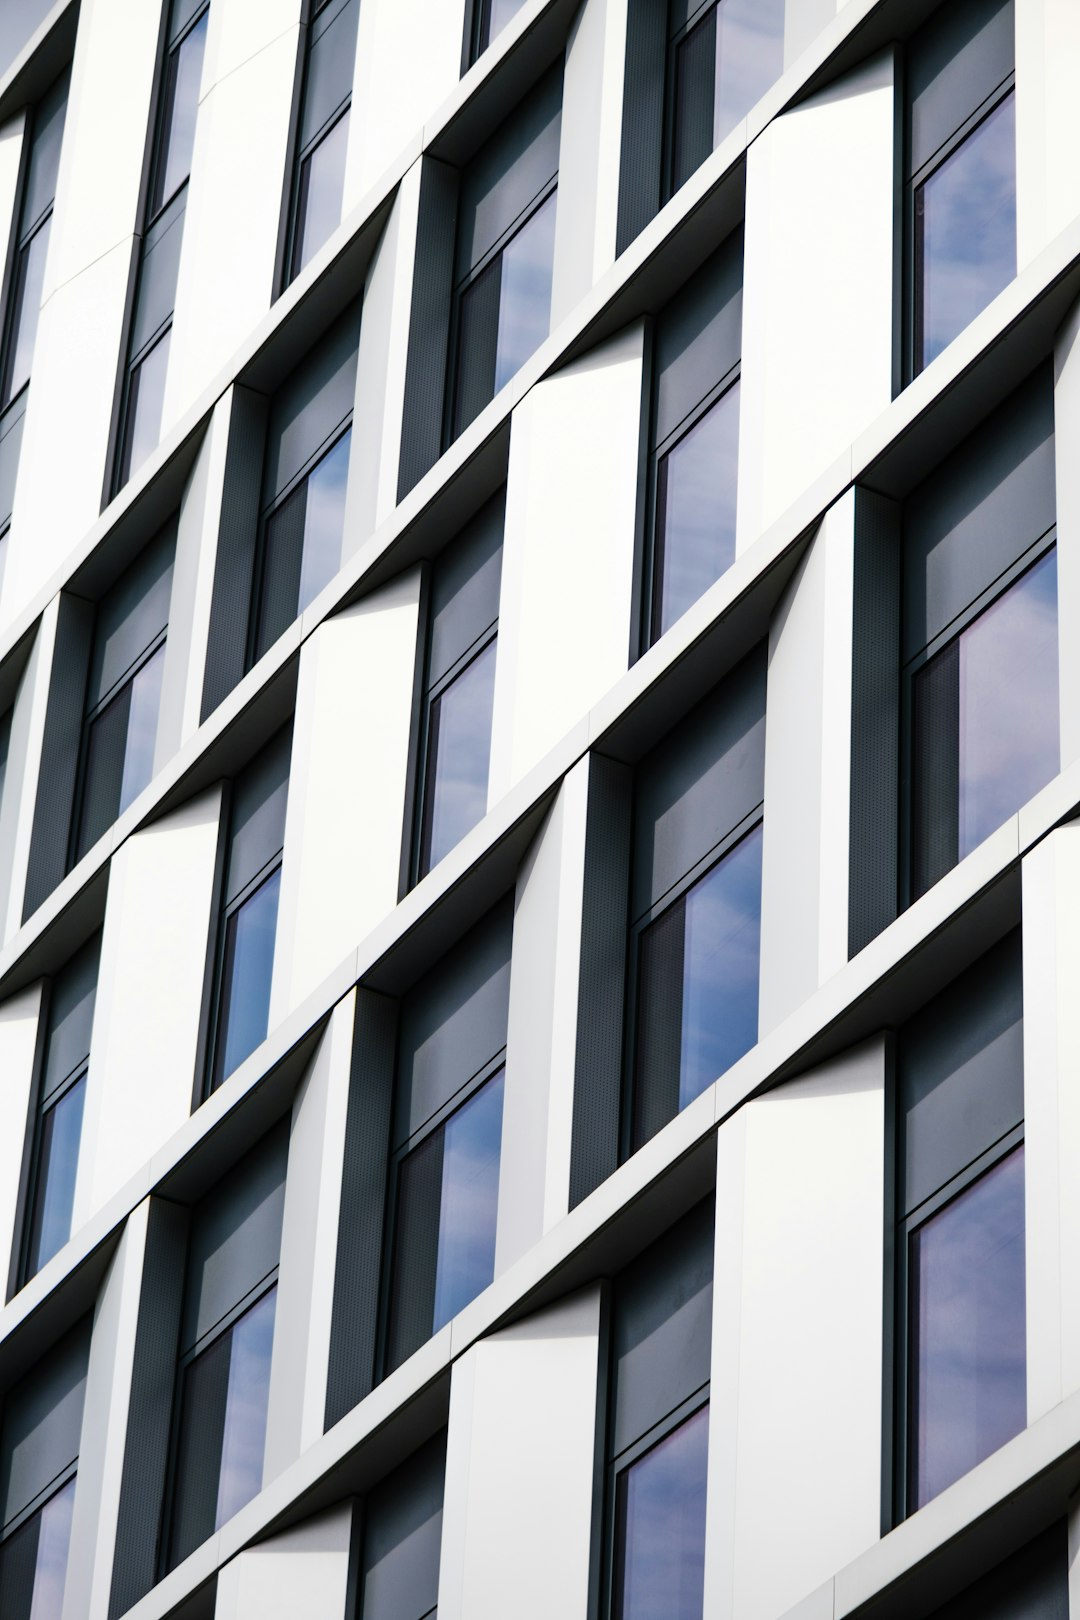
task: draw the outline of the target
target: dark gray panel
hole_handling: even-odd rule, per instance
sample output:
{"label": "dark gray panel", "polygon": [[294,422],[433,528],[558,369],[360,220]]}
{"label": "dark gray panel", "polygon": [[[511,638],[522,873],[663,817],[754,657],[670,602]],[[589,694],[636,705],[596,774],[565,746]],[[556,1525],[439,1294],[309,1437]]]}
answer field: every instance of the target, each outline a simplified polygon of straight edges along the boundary
{"label": "dark gray panel", "polygon": [[104,597],[98,607],[88,689],[87,707],[96,705],[168,624],[177,528],[173,522],[153,540]]}
{"label": "dark gray panel", "polygon": [[351,95],[354,77],[359,0],[344,0],[344,3],[330,4],[318,16],[311,28],[304,107],[299,143],[304,147]]}
{"label": "dark gray panel", "polygon": [[402,500],[439,457],[442,446],[458,191],[457,171],[426,156],[423,159],[406,370],[405,402],[399,463],[398,500]]}
{"label": "dark gray panel", "polygon": [[303,364],[278,391],[271,405],[264,478],[264,499],[268,501],[279,495],[351,412],[354,405],[361,305],[358,300],[347,310]]}
{"label": "dark gray panel", "polygon": [[897,913],[899,836],[898,832],[900,528],[900,508],[886,498],[858,488],[855,495],[855,533],[853,605],[849,905],[849,955],[854,955],[894,919]]}
{"label": "dark gray panel", "polygon": [[554,67],[488,141],[462,174],[456,265],[456,280],[476,265],[558,171],[562,88],[562,63]]}
{"label": "dark gray panel", "polygon": [[741,229],[708,261],[664,311],[657,321],[655,371],[657,396],[654,444],[660,444],[738,361],[741,351],[743,236]]}
{"label": "dark gray panel", "polygon": [[285,1120],[240,1162],[192,1214],[180,1351],[190,1349],[276,1267],[279,1261],[288,1149],[288,1128]]}
{"label": "dark gray panel", "polygon": [[33,1503],[79,1455],[90,1338],[89,1318],[74,1329],[4,1397],[0,1447],[0,1528]]}
{"label": "dark gray panel", "polygon": [[159,1198],[150,1204],[129,1403],[108,1617],[117,1620],[155,1584],[159,1571],[159,1552],[173,1405],[188,1212]]}
{"label": "dark gray panel", "polygon": [[187,194],[186,189],[178,194],[147,235],[144,243],[135,315],[130,346],[131,356],[137,355],[148,341],[171,315],[174,309]]}
{"label": "dark gray panel", "polygon": [[656,214],[660,203],[662,169],[666,51],[666,7],[655,0],[631,0],[628,10],[617,227],[617,253],[621,253]]}
{"label": "dark gray panel", "polygon": [[724,837],[763,799],[766,665],[764,647],[751,655],[715,689],[639,767],[636,774],[635,825],[631,919],[639,918]]}
{"label": "dark gray panel", "polygon": [[24,901],[25,921],[62,879],[67,869],[70,827],[83,718],[85,689],[94,616],[91,604],[65,593],[61,595],[46,717]]}
{"label": "dark gray panel", "polygon": [[1048,367],[1041,367],[1002,407],[958,448],[904,504],[904,612],[902,656],[905,662],[933,639],[1055,522],[1055,456],[1052,377]]}
{"label": "dark gray panel", "polygon": [[902,1202],[906,1215],[1024,1118],[1022,957],[1020,932],[1016,931],[983,957],[904,1028],[899,1047],[899,1098],[903,1135]]}
{"label": "dark gray panel", "polygon": [[12,513],[26,403],[28,395],[25,389],[10,406],[0,420],[0,529],[6,524]]}
{"label": "dark gray panel", "polygon": [[615,1401],[608,1456],[615,1457],[709,1380],[710,1373],[715,1207],[711,1198],[702,1203],[646,1251],[617,1281],[612,1342]]}
{"label": "dark gray panel", "polygon": [[267,401],[262,395],[236,385],[233,395],[214,580],[201,718],[206,720],[240,679],[246,668],[247,639],[258,523],[262,464],[266,437]]}
{"label": "dark gray panel", "polygon": [[438,1435],[400,1466],[367,1498],[361,1585],[360,1620],[418,1620],[429,1613],[438,1600],[441,1530],[445,1472],[446,1432]]}
{"label": "dark gray panel", "polygon": [[1053,1526],[991,1570],[988,1574],[934,1613],[928,1620],[1069,1620],[1067,1527],[1064,1521]]}
{"label": "dark gray panel", "polygon": [[286,726],[248,766],[236,781],[230,815],[230,840],[226,872],[225,903],[231,901],[262,869],[283,846],[291,754],[291,728]]}
{"label": "dark gray panel", "polygon": [[56,978],[49,1001],[47,1046],[41,1093],[41,1101],[47,1101],[56,1087],[87,1059],[90,1050],[101,943],[99,932],[78,952]]}
{"label": "dark gray panel", "polygon": [[613,1172],[618,1163],[624,1005],[626,982],[628,874],[631,830],[632,775],[628,767],[593,753],[590,757],[586,841],[587,858],[584,873],[569,1201],[572,1208]]}
{"label": "dark gray panel", "polygon": [[1014,68],[1014,0],[952,0],[939,8],[930,23],[912,42],[907,65],[907,85],[910,113],[910,174],[915,174]]}
{"label": "dark gray panel", "polygon": [[434,685],[498,617],[501,576],[505,486],[483,509],[439,557],[433,575],[428,684]]}
{"label": "dark gray panel", "polygon": [[344,1150],[343,1179],[337,1249],[325,1420],[329,1429],[373,1388],[378,1325],[378,1303],[386,1201],[391,1102],[397,1031],[397,1002],[362,988],[357,993],[356,1024]]}
{"label": "dark gray panel", "polygon": [[20,0],[20,4],[0,6],[0,77],[5,75],[38,28],[45,21],[55,0]]}
{"label": "dark gray panel", "polygon": [[20,236],[36,222],[54,200],[66,110],[70,72],[65,71],[40,101],[34,116],[30,158],[20,218]]}
{"label": "dark gray panel", "polygon": [[509,899],[496,907],[410,992],[403,1002],[394,1135],[395,1147],[406,1140],[492,1058],[506,1043],[512,928],[512,906]]}

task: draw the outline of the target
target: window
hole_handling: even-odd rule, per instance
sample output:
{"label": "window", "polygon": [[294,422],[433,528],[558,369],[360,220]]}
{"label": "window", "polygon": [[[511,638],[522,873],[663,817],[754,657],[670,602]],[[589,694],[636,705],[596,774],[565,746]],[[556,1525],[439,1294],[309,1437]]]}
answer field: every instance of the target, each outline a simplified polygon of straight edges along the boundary
{"label": "window", "polygon": [[0,1433],[0,1610],[7,1620],[59,1620],[63,1603],[81,1431],[90,1336],[88,1319],[69,1334],[5,1395]]}
{"label": "window", "polygon": [[757,1042],[757,1026],[764,751],[765,670],[763,657],[753,654],[638,767],[635,793],[631,896],[632,1029],[631,1094],[624,1150],[635,1151]]}
{"label": "window", "polygon": [[784,52],[784,0],[712,0],[704,5],[698,0],[671,0],[668,9],[668,43],[670,116],[669,194],[678,190],[782,73]]}
{"label": "window", "polygon": [[175,525],[164,530],[104,597],[98,607],[91,655],[81,750],[79,806],[74,825],[73,860],[79,860],[148,784],[153,776],[176,538]]}
{"label": "window", "polygon": [[217,955],[214,1002],[215,1009],[209,1089],[215,1089],[261,1042],[267,1034],[276,933],[292,735],[286,728],[253,761],[234,784],[228,818],[223,896]]}
{"label": "window", "polygon": [[251,620],[249,662],[256,662],[340,569],[356,373],[359,313],[358,304],[340,320],[303,365],[276,394],[271,405],[263,486],[260,537]]}
{"label": "window", "polygon": [[648,646],[667,630],[734,561],[739,418],[739,367],[741,340],[742,246],[740,235],[713,257],[662,313],[657,323],[654,345],[649,480],[651,546],[646,565],[644,641]]}
{"label": "window", "polygon": [[8,287],[0,369],[0,535],[6,531],[11,516],[22,431],[42,294],[68,93],[69,74],[66,70],[41,100],[28,123],[28,152],[19,202],[16,243]]}
{"label": "window", "polygon": [[33,1128],[30,1175],[28,1179],[21,1279],[25,1284],[65,1244],[70,1236],[96,993],[101,934],[91,939],[55,978],[44,1004],[45,1036]]}
{"label": "window", "polygon": [[438,1597],[446,1444],[445,1431],[426,1444],[385,1479],[365,1500],[363,1542],[359,1583],[360,1599],[358,1620],[434,1620]]}
{"label": "window", "polygon": [[386,1372],[394,1369],[488,1285],[493,1279],[500,1161],[512,917],[508,904],[489,916],[407,996],[402,1004],[392,1130],[391,1180],[394,1192],[386,1345]]}
{"label": "window", "polygon": [[1011,935],[925,1008],[900,1033],[897,1070],[897,1240],[900,1336],[898,1347],[900,1404],[897,1455],[897,1518],[916,1510],[1024,1427],[1026,1416],[1022,977],[1020,935]]}
{"label": "window", "polygon": [[421,775],[418,877],[433,868],[486,813],[501,571],[504,492],[492,500],[437,561],[432,572],[430,622],[420,720]]}
{"label": "window", "polygon": [[114,494],[123,485],[159,443],[172,324],[209,12],[209,0],[171,0],[166,50],[154,127],[150,182],[143,221],[136,295],[123,382]]}
{"label": "window", "polygon": [[561,110],[561,81],[556,68],[543,80],[473,160],[462,176],[454,280],[452,402],[449,414],[449,439],[455,439],[514,375],[548,335],[550,321]]}
{"label": "window", "polygon": [[341,221],[350,109],[355,63],[359,0],[313,0],[306,30],[306,50],[300,122],[291,188],[285,283],[294,279]]}
{"label": "window", "polygon": [[288,1144],[286,1127],[273,1130],[192,1214],[181,1331],[173,1457],[173,1477],[166,1565],[172,1569],[260,1491],[262,1483]]}
{"label": "window", "polygon": [[715,1206],[710,1198],[674,1226],[616,1280],[613,1299],[611,1390],[606,1446],[609,1620],[701,1620],[703,1608]]}
{"label": "window", "polygon": [[917,898],[1051,779],[1059,769],[1057,609],[1053,413],[1049,379],[1042,372],[907,500],[904,512],[903,670],[908,744],[910,898]]}
{"label": "window", "polygon": [[471,38],[467,58],[470,64],[477,60],[525,4],[525,0],[475,0],[470,21]]}
{"label": "window", "polygon": [[906,204],[908,221],[910,302],[909,375],[915,375],[931,362],[1012,279],[1016,272],[1016,148],[1014,78],[1014,25],[1012,0],[977,0],[962,7],[943,5],[911,42],[906,73],[907,101]]}

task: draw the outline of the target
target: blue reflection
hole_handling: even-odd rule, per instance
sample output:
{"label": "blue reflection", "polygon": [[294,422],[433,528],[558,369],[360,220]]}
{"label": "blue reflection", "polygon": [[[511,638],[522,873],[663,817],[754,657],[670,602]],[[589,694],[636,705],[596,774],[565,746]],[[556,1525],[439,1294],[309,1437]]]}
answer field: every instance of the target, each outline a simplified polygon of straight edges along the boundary
{"label": "blue reflection", "polygon": [[86,1087],[84,1073],[45,1114],[42,1121],[38,1168],[38,1180],[28,1262],[29,1275],[34,1275],[66,1243],[70,1235]]}
{"label": "blue reflection", "polygon": [[718,145],[777,79],[783,70],[784,0],[722,0],[717,9],[713,146]]}
{"label": "blue reflection", "polygon": [[494,689],[496,643],[493,639],[432,704],[430,741],[428,826],[424,855],[425,871],[436,864],[480,821],[486,811]]}
{"label": "blue reflection", "polygon": [[225,1078],[260,1044],[267,1032],[280,883],[280,866],[260,886],[230,918],[227,925],[222,996],[223,1038],[219,1077]]}
{"label": "blue reflection", "polygon": [[156,209],[169,199],[190,174],[198,109],[208,18],[207,11],[188,34],[173,55],[170,67],[172,78],[168,128],[165,136],[164,157],[156,191]]}
{"label": "blue reflection", "polygon": [[1021,1430],[1026,1422],[1024,1156],[1020,1146],[914,1232],[911,1239],[911,1340],[914,1377],[911,1422],[913,1507],[921,1506]]}
{"label": "blue reflection", "polygon": [[262,1485],[276,1298],[276,1289],[272,1289],[238,1320],[231,1331],[230,1357],[215,1525],[217,1529],[257,1494]]}
{"label": "blue reflection", "polygon": [[503,1109],[504,1074],[501,1070],[452,1115],[444,1128],[444,1137],[435,1294],[432,1332],[436,1331],[489,1285],[493,1277]]}
{"label": "blue reflection", "polygon": [[302,612],[336,573],[340,567],[351,434],[348,429],[306,479],[303,546],[297,611]]}
{"label": "blue reflection", "polygon": [[152,778],[165,659],[165,648],[163,644],[134,677],[130,685],[130,704],[118,812],[123,811],[149,783]]}
{"label": "blue reflection", "polygon": [[149,352],[132,375],[128,411],[127,446],[123,475],[125,479],[131,476],[159,444],[171,335],[170,327]]}
{"label": "blue reflection", "polygon": [[663,634],[734,561],[739,421],[739,383],[727,391],[661,461],[658,471],[657,499],[659,594],[658,632]]}
{"label": "blue reflection", "polygon": [[18,266],[17,314],[15,318],[14,349],[5,399],[12,399],[29,381],[44,286],[44,272],[50,234],[51,215],[21,251]]}
{"label": "blue reflection", "polygon": [[499,392],[549,335],[557,194],[553,192],[508,244],[501,256],[501,280],[494,391]]}
{"label": "blue reflection", "polygon": [[69,1550],[76,1481],[74,1477],[41,1508],[39,1516],[39,1532],[32,1602],[28,1620],[61,1620]]}
{"label": "blue reflection", "polygon": [[620,1561],[616,1576],[616,1620],[701,1620],[703,1608],[708,1430],[708,1407],[697,1412],[620,1476],[618,1483],[618,1534]]}
{"label": "blue reflection", "polygon": [[680,1063],[679,1108],[685,1107],[757,1041],[762,831],[760,824],[687,893],[685,905],[685,941]]}
{"label": "blue reflection", "polygon": [[1056,551],[1048,552],[961,635],[959,651],[959,857],[970,852],[1056,774],[1059,767],[1058,657]]}
{"label": "blue reflection", "polygon": [[1011,93],[916,192],[917,354],[918,365],[928,365],[1012,279],[1016,272],[1016,200],[1015,99]]}
{"label": "blue reflection", "polygon": [[303,162],[300,180],[300,195],[292,274],[297,275],[330,236],[341,221],[349,123],[349,108],[342,115]]}

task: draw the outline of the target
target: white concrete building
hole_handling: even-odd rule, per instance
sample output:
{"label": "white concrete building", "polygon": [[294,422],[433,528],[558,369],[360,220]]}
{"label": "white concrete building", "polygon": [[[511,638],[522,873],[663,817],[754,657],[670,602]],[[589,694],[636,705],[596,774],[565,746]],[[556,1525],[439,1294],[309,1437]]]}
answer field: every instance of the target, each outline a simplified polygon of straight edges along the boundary
{"label": "white concrete building", "polygon": [[1080,5],[1065,0],[5,0],[0,19],[0,1246],[0,1620],[962,1620],[1080,1620],[1080,461]]}

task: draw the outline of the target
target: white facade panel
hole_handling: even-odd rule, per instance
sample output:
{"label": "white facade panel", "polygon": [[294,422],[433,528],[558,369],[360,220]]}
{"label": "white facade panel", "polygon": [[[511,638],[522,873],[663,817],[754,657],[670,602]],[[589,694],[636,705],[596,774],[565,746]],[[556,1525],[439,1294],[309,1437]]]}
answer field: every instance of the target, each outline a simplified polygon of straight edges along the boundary
{"label": "white facade panel", "polygon": [[303,1613],[322,1620],[349,1620],[349,1558],[352,1511],[348,1503],[312,1517],[308,1522],[274,1536],[245,1551],[224,1566],[218,1578],[214,1620],[292,1620]]}
{"label": "white facade panel", "polygon": [[1071,157],[1080,142],[1080,109],[1075,92],[1080,66],[1080,12],[1071,0],[1016,0],[1017,216],[1017,264],[1022,271],[1048,243],[1080,215],[1080,175]]}
{"label": "white facade panel", "polygon": [[446,0],[434,7],[426,0],[367,0],[361,5],[358,26],[356,68],[344,186],[343,216],[351,211],[457,86],[461,71],[465,13],[464,0]]}

